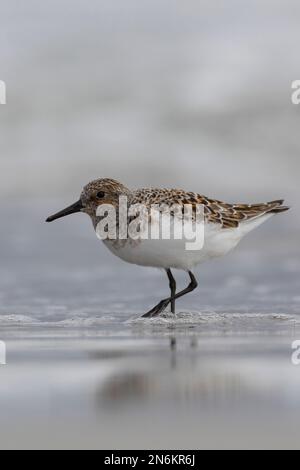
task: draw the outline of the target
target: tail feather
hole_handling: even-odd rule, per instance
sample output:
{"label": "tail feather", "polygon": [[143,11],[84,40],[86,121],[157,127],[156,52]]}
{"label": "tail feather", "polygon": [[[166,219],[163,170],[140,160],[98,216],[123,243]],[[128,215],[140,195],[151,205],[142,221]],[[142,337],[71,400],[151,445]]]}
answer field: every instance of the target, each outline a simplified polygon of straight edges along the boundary
{"label": "tail feather", "polygon": [[244,235],[251,231],[260,225],[271,216],[274,214],[278,214],[285,211],[291,209],[287,206],[283,206],[284,200],[278,200],[276,201],[271,201],[267,203],[263,204],[259,204],[249,207],[252,207],[251,211],[244,223],[241,224]]}
{"label": "tail feather", "polygon": [[249,227],[250,225],[254,227],[256,220],[259,224],[266,220],[266,216],[283,212],[289,210],[289,207],[283,205],[284,201],[283,199],[271,201],[266,203],[254,204],[228,204],[213,200],[206,199],[206,208],[208,216],[208,220],[213,223],[221,223],[223,229],[228,229],[235,228],[241,225]]}
{"label": "tail feather", "polygon": [[268,213],[272,213],[277,214],[289,210],[290,208],[289,206],[285,206],[283,205],[284,201],[283,198],[282,200],[272,201],[267,203],[267,204],[269,207],[269,209],[265,212]]}

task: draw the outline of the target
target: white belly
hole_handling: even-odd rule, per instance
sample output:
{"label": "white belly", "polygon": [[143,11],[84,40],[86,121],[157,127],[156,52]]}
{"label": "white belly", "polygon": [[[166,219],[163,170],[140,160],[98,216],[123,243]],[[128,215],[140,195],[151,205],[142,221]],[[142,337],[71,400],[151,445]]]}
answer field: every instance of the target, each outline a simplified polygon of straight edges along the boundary
{"label": "white belly", "polygon": [[204,242],[204,246],[199,250],[187,250],[187,244],[191,240],[177,240],[173,239],[169,240],[142,240],[136,241],[132,240],[112,241],[104,241],[104,243],[111,252],[123,260],[133,264],[152,267],[165,268],[173,268],[186,270],[190,270],[195,266],[207,260],[215,257],[222,256],[235,247],[241,238],[235,236],[227,230],[223,230],[223,234],[215,231],[207,230]]}
{"label": "white belly", "polygon": [[199,264],[211,259],[222,256],[226,254],[236,247],[240,240],[249,232],[258,226],[273,215],[267,215],[251,221],[243,223],[238,228],[228,229],[223,229],[217,224],[205,224],[204,235],[204,243],[202,249],[192,250],[187,250],[187,245],[191,240],[184,239],[158,240],[146,239],[148,240],[131,240],[133,239],[111,241],[107,240],[103,242],[111,252],[128,263],[145,266],[161,268],[172,268],[184,270],[190,270]]}

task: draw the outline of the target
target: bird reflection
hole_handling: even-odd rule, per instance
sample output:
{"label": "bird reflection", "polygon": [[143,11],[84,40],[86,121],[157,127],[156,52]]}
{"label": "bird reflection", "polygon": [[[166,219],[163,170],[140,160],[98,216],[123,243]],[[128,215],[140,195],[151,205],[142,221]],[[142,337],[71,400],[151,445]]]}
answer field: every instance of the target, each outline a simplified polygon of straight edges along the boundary
{"label": "bird reflection", "polygon": [[139,358],[135,355],[124,357],[113,370],[109,376],[99,384],[97,392],[97,402],[101,408],[103,404],[120,407],[131,403],[154,401],[159,401],[198,402],[204,406],[210,403],[215,406],[220,400],[224,406],[224,400],[230,402],[240,399],[241,391],[246,385],[242,383],[240,374],[219,366],[219,361],[204,361],[198,350],[198,338],[191,338],[187,347],[186,341],[182,346],[177,336],[170,336],[169,341],[169,353],[160,351],[155,355],[152,350],[150,356],[144,355]]}

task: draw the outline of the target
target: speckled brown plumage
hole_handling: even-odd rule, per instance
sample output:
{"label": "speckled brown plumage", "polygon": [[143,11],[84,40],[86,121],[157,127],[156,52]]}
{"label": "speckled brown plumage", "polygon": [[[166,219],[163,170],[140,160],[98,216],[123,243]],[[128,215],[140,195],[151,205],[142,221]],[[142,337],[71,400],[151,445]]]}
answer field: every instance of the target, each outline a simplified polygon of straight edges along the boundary
{"label": "speckled brown plumage", "polygon": [[237,228],[241,222],[256,218],[268,213],[278,213],[290,209],[283,205],[284,200],[278,200],[265,203],[249,205],[245,204],[230,204],[217,200],[211,199],[197,193],[174,189],[146,189],[137,190],[133,192],[131,199],[131,204],[142,203],[150,206],[154,204],[163,204],[170,205],[177,204],[181,205],[188,204],[196,207],[197,204],[204,206],[204,212],[206,221],[210,223],[220,224],[222,228]]}
{"label": "speckled brown plumage", "polygon": [[[278,213],[286,211],[290,208],[283,205],[284,200],[277,200],[265,203],[255,204],[230,204],[218,200],[212,199],[194,192],[189,192],[178,189],[167,189],[147,188],[135,190],[131,190],[116,180],[107,178],[103,178],[91,182],[85,186],[81,195],[81,200],[85,208],[85,212],[91,216],[95,224],[97,223],[96,212],[97,206],[104,203],[118,206],[120,196],[126,196],[128,199],[128,205],[138,204],[142,204],[150,208],[153,205],[157,205],[170,207],[174,205],[191,205],[196,209],[197,205],[204,205],[204,214],[206,222],[219,225],[223,229],[237,228],[243,222],[260,217],[269,213]],[[97,196],[100,190],[105,196],[103,200],[99,201]]]}

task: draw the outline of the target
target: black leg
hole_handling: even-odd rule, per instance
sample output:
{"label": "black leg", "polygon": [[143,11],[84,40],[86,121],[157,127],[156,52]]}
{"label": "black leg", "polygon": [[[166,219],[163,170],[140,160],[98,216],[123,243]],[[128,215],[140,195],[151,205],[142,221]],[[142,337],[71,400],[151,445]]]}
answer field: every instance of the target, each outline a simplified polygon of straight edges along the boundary
{"label": "black leg", "polygon": [[158,304],[151,310],[142,316],[146,318],[149,317],[157,316],[164,311],[171,302],[176,300],[181,297],[193,291],[198,287],[198,283],[195,277],[191,271],[188,271],[191,281],[188,287],[182,291],[176,294],[173,298],[171,297],[163,300]]}
{"label": "black leg", "polygon": [[175,307],[176,299],[175,301],[176,289],[176,282],[170,268],[166,270],[169,280],[170,284],[171,296],[171,311],[174,315],[175,313]]}

